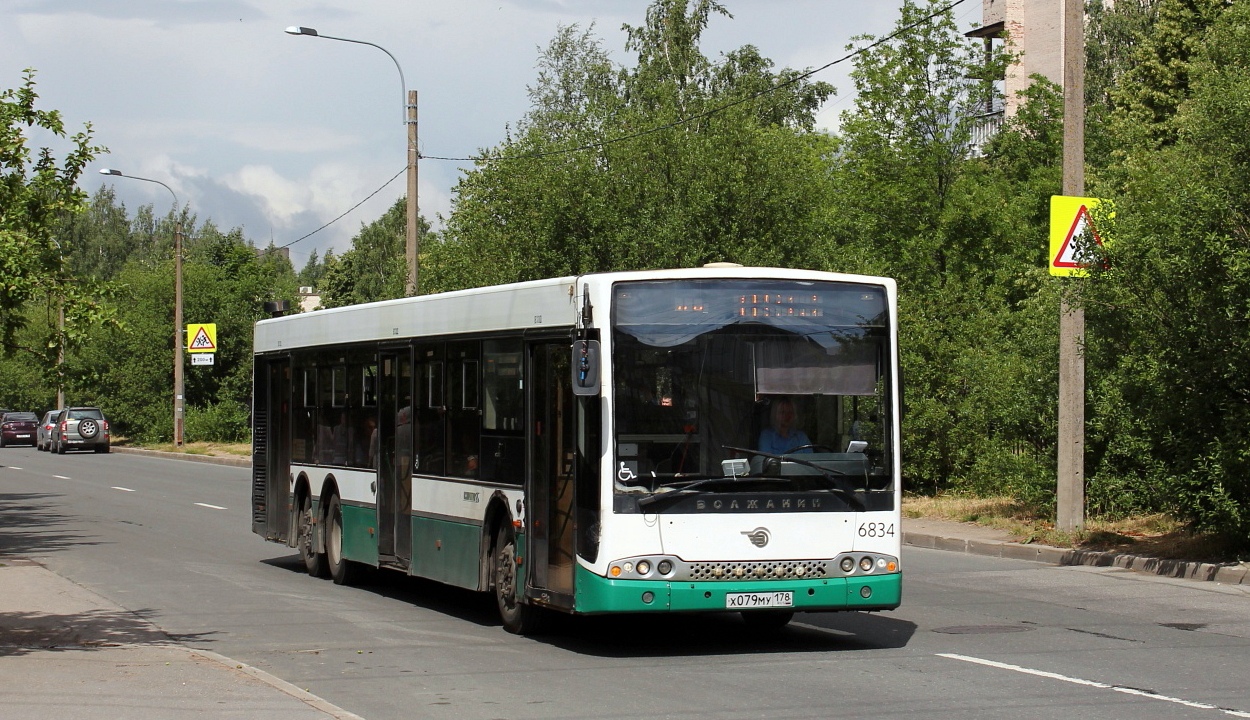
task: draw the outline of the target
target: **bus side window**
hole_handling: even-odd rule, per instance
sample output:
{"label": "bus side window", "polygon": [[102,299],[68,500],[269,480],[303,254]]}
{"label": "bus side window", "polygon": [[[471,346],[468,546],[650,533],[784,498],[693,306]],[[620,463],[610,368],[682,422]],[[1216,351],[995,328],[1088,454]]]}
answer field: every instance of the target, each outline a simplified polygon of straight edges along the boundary
{"label": "bus side window", "polygon": [[296,364],[294,379],[296,384],[293,394],[293,407],[291,430],[292,439],[291,460],[297,463],[314,463],[314,449],[316,433],[316,368],[308,365],[300,366],[300,357],[293,358]]}
{"label": "bus side window", "polygon": [[417,365],[415,369],[416,381],[414,404],[416,408],[416,471],[421,474],[432,475],[443,475],[446,469],[445,457],[446,417],[445,376],[442,344],[432,345],[417,345],[415,354]]}
{"label": "bus side window", "polygon": [[476,341],[458,343],[448,343],[447,350],[449,408],[447,412],[447,442],[448,474],[457,477],[475,478],[479,475],[481,416],[479,405],[480,375],[479,371],[480,343]]}

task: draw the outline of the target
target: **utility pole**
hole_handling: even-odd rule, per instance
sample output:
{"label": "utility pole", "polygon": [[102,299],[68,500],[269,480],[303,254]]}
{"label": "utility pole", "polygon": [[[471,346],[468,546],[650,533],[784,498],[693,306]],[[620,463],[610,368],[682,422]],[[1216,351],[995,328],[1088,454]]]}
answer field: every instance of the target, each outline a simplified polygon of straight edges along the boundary
{"label": "utility pole", "polygon": [[418,107],[417,102],[418,94],[416,90],[409,90],[407,94],[407,108],[406,116],[408,144],[407,158],[406,248],[407,272],[406,295],[413,296],[418,293],[419,249],[418,192]]}
{"label": "utility pole", "polygon": [[[1061,292],[1057,469],[1057,528],[1068,533],[1084,526],[1084,477],[1085,375],[1083,350],[1085,327],[1083,308],[1071,302],[1071,287],[1064,287]],[[1084,194],[1084,32],[1084,0],[1063,0],[1063,73],[1064,103],[1062,195],[1080,198]]]}
{"label": "utility pole", "polygon": [[[183,359],[183,351],[186,340],[183,322],[183,233],[180,215],[175,217],[175,243],[174,247],[175,265],[175,293],[174,348],[175,352],[174,365],[174,448],[182,448],[184,444],[185,402],[185,389]],[[175,213],[179,213],[179,208],[175,207]]]}

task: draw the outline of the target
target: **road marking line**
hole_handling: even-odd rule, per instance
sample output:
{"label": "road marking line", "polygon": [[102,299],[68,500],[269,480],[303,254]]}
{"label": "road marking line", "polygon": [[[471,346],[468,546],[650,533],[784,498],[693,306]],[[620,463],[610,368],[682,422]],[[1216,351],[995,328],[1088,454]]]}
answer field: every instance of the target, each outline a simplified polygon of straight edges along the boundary
{"label": "road marking line", "polygon": [[1250,718],[1250,713],[1203,703],[1167,696],[1147,690],[1114,685],[1072,677],[1045,671],[963,655],[948,653],[937,653],[938,656],[1032,675],[1100,689],[1108,689],[1116,692],[1169,702],[1198,709],[1215,710],[1234,717]]}
{"label": "road marking line", "polygon": [[8,469],[17,470],[23,470],[23,468],[15,466],[8,466]]}
{"label": "road marking line", "polygon": [[53,475],[54,478],[61,479],[71,479],[71,478],[67,476],[57,475]]}
{"label": "road marking line", "polygon": [[204,503],[196,502],[195,505],[211,509],[222,510],[226,510],[227,508],[220,506]]}
{"label": "road marking line", "polygon": [[111,489],[113,489],[128,492],[135,492],[135,490],[129,488],[118,486],[112,486]]}

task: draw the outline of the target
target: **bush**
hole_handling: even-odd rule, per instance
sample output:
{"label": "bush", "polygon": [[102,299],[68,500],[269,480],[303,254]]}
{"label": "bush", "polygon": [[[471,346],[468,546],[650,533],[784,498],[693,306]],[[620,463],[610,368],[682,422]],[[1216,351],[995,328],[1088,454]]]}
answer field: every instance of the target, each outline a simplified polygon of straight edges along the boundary
{"label": "bush", "polygon": [[186,407],[184,441],[221,442],[244,442],[249,436],[249,413],[247,408],[239,403],[221,402],[203,408],[193,407]]}
{"label": "bush", "polygon": [[1011,496],[1035,513],[1044,517],[1053,517],[1055,506],[1055,476],[1053,466],[1025,446],[1012,448],[1002,441],[987,440],[983,450],[974,461],[965,479],[955,483],[955,490],[969,493],[978,497],[993,497],[999,495]]}

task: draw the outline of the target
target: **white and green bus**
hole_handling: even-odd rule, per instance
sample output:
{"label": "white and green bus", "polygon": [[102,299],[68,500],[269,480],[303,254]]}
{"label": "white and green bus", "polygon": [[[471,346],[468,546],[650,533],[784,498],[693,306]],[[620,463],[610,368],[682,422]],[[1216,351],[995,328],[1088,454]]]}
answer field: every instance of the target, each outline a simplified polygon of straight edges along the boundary
{"label": "white and green bus", "polygon": [[546,613],[738,612],[751,627],[781,627],[797,612],[892,609],[900,605],[900,408],[895,283],[890,279],[796,270],[718,265],[690,269],[590,274],[379,302],[262,320],[255,325],[252,518],[254,533],[298,549],[309,572],[345,585],[366,565],[494,594],[506,630],[531,633]]}

